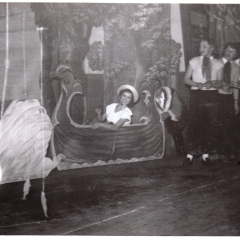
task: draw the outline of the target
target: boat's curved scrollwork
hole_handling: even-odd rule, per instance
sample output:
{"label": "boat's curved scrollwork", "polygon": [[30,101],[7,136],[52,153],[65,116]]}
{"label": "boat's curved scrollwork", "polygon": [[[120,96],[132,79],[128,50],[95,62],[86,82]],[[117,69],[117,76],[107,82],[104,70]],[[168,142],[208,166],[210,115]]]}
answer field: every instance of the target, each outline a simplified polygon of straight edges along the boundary
{"label": "boat's curved scrollwork", "polygon": [[[91,129],[91,125],[79,124],[73,120],[70,112],[73,97],[77,95],[83,102],[83,91],[80,81],[72,77],[65,82],[60,73],[69,71],[63,67],[57,73],[61,82],[61,94],[59,98],[52,117],[52,123],[54,128],[51,140],[51,152],[53,156],[61,156],[62,161],[58,166],[59,170],[102,164],[136,161],[154,159],[160,159],[164,156],[165,140],[165,135],[164,124],[160,113],[155,101],[155,96],[147,90],[142,90],[145,97],[144,102],[146,106],[149,116],[145,116],[141,117],[139,123],[132,124],[120,128],[116,131],[99,128],[100,129]],[[73,110],[77,111],[78,109]]]}

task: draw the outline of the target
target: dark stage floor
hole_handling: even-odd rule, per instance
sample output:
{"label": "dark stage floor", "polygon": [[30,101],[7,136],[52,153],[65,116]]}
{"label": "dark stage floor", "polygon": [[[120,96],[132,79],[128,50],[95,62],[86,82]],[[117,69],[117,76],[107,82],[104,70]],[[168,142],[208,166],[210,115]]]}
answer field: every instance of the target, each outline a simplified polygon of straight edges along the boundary
{"label": "dark stage floor", "polygon": [[165,157],[164,159],[142,162],[103,166],[62,171],[54,170],[45,180],[45,189],[49,218],[45,218],[41,204],[42,179],[32,180],[29,194],[26,200],[22,200],[23,182],[19,182],[0,185],[0,235],[55,235],[128,236],[186,236],[240,236],[240,165],[237,165],[238,160],[223,163],[216,160],[212,161],[209,166],[203,166],[200,161],[195,160],[194,165],[189,167],[181,167],[181,160],[174,157]]}

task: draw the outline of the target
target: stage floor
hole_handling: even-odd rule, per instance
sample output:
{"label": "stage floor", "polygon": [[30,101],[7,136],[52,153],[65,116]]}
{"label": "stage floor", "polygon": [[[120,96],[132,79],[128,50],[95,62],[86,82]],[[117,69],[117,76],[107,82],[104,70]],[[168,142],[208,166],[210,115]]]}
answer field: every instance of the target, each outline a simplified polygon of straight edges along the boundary
{"label": "stage floor", "polygon": [[48,218],[44,216],[41,201],[42,179],[32,180],[29,194],[26,200],[22,200],[23,192],[23,182],[17,182],[0,185],[0,235],[73,235],[108,236],[240,236],[240,166],[237,159],[230,162],[220,162],[216,160],[212,160],[209,166],[204,166],[196,158],[193,165],[188,167],[181,167],[181,159],[171,156],[161,159],[142,162],[120,164],[62,171],[53,170],[45,180],[45,192],[47,200]]}

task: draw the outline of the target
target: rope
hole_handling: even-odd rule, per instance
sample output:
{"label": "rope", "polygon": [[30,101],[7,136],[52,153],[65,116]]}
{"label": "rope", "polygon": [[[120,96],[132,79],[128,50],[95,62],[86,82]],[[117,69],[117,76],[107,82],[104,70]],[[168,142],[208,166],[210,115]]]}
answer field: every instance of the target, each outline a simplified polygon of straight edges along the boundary
{"label": "rope", "polygon": [[[45,139],[43,135],[42,146],[42,155],[43,153],[42,160],[42,186],[41,201],[45,216],[48,217],[47,212],[47,201],[45,195],[45,177],[44,170],[45,166],[44,161],[45,157],[44,152],[44,143]],[[43,59],[43,40],[42,33],[44,29],[47,29],[42,27],[36,29],[39,31],[40,31],[40,39],[41,43],[40,48],[40,85],[40,91],[41,97],[40,95],[41,100],[40,103],[43,108],[43,63],[42,65]],[[43,119],[43,112],[41,112],[41,116],[42,120],[41,122],[42,126],[42,130],[44,134]]]}
{"label": "rope", "polygon": [[[117,129],[114,139],[112,143],[109,147],[105,158],[107,160],[109,155],[112,156],[114,154],[115,150],[116,141],[118,133],[118,129]],[[107,82],[107,84],[103,93],[102,97],[100,101],[99,107],[100,109],[102,104],[103,106],[103,99],[105,95],[106,91],[108,88],[110,80],[109,74],[106,76],[108,77]],[[110,152],[111,150],[111,154]]]}
{"label": "rope", "polygon": [[23,31],[22,29],[23,37],[23,69],[24,75],[23,73],[24,81],[24,96],[26,101],[27,97],[27,88],[26,73],[26,61],[25,46],[25,12],[23,12],[23,29],[22,27]]}
{"label": "rope", "polygon": [[3,87],[2,99],[1,108],[1,118],[2,118],[4,110],[5,100],[6,92],[6,88],[8,76],[9,64],[9,5],[7,1],[6,6],[6,52],[5,69],[5,73]]}
{"label": "rope", "polygon": [[103,101],[106,91],[108,88],[110,80],[109,78],[109,74],[108,73],[108,78],[106,87],[103,93],[102,97],[100,101],[99,108],[101,108],[101,106],[103,103]]}
{"label": "rope", "polygon": [[[113,144],[109,146],[105,159],[106,160],[108,160],[108,156],[111,155],[109,156],[113,156],[113,155],[115,151],[116,146],[116,142],[118,134],[118,130],[117,128],[116,133],[114,139],[112,143]],[[111,153],[109,154],[109,153],[111,149]]]}
{"label": "rope", "polygon": [[41,43],[40,48],[40,101],[42,107],[43,105],[43,67],[42,63],[43,59],[43,49],[42,36],[42,32],[44,28],[42,26],[41,28],[37,28],[38,31],[40,31],[40,39]]}
{"label": "rope", "polygon": [[[22,19],[22,30],[23,44],[22,49],[23,47],[23,72],[24,90],[24,95],[25,101],[27,98],[27,93],[26,68],[26,56],[25,51],[26,53],[25,42],[25,12],[23,12]],[[32,151],[29,149],[28,155],[27,168],[27,179],[25,182],[23,192],[23,200],[26,200],[26,197],[29,192],[30,186],[31,188],[29,173],[29,168],[32,156],[33,148]],[[27,137],[26,133],[25,136],[25,142],[27,138]],[[25,116],[25,120],[27,120],[28,116]]]}
{"label": "rope", "polygon": [[[41,43],[40,48],[40,103],[42,107],[43,105],[43,76],[42,71],[43,67],[42,63],[43,59],[43,51],[42,34],[43,28],[41,27],[42,28],[37,28],[38,31],[40,31],[40,39]],[[42,182],[42,191],[44,192],[45,185],[44,172],[44,160],[43,160],[42,161],[42,177],[43,175]],[[44,138],[43,136],[42,149],[43,150],[44,148]],[[45,156],[42,156],[42,160],[43,158],[44,159]],[[43,123],[43,117],[42,119],[42,125]]]}

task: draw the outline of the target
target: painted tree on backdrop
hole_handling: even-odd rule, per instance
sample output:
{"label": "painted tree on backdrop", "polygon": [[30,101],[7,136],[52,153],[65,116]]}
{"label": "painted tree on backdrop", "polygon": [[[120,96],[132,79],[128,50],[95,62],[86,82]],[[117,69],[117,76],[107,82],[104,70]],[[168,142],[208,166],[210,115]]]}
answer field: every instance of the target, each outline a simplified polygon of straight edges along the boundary
{"label": "painted tree on backdrop", "polygon": [[[161,74],[157,75],[165,81],[169,77],[171,44],[170,39],[170,4],[105,4],[83,3],[31,3],[32,9],[35,14],[35,21],[37,26],[48,28],[43,33],[44,58],[43,65],[44,93],[45,107],[51,116],[55,103],[53,100],[49,78],[50,72],[60,64],[70,65],[77,75],[83,82],[84,91],[86,87],[86,76],[81,65],[89,49],[89,45],[88,41],[90,36],[92,27],[102,25],[104,29],[105,49],[119,34],[124,35],[128,34],[132,37],[134,48],[130,50],[135,51],[135,59],[133,63],[129,62],[121,62],[121,58],[116,60],[116,76],[121,71],[126,69],[126,65],[134,70],[134,85],[138,88],[142,81],[146,80],[147,74],[153,74],[159,71],[158,67],[151,69],[151,67],[160,66]],[[110,63],[107,69],[114,70],[114,63]]]}
{"label": "painted tree on backdrop", "polygon": [[[107,19],[104,26],[106,44],[109,44],[117,38],[118,34],[131,36],[134,47],[130,50],[134,52],[134,61],[129,63],[131,69],[134,69],[133,77],[134,81],[133,85],[140,91],[141,83],[150,75],[160,71],[162,72],[158,76],[164,83],[169,77],[169,72],[170,66],[169,64],[170,58],[170,4],[121,4],[121,7],[114,8],[115,12],[112,12],[112,16]],[[136,106],[134,115],[137,120],[141,115],[141,111],[144,107],[140,103]],[[157,65],[157,67],[153,69],[150,68]]]}
{"label": "painted tree on backdrop", "polygon": [[205,8],[208,15],[209,15],[210,29],[210,35],[212,39],[214,39],[218,46],[220,51],[224,48],[224,45],[228,42],[240,42],[240,13],[239,15],[240,9],[240,5],[238,4],[205,4]]}
{"label": "painted tree on backdrop", "polygon": [[[37,26],[46,28],[43,32],[43,75],[44,89],[43,91],[45,107],[49,115],[52,115],[56,103],[56,99],[52,89],[58,89],[59,86],[52,86],[49,77],[51,73],[60,63],[71,67],[75,73],[75,77],[81,79],[84,91],[86,90],[86,76],[83,69],[83,61],[89,49],[89,38],[91,34],[91,30],[93,26],[100,26],[108,11],[112,5],[104,4],[78,3],[31,3],[32,10],[35,14],[35,22]],[[84,99],[84,108],[86,109],[87,100],[85,94]],[[75,105],[80,106],[81,104],[76,99]],[[80,122],[84,121],[84,117],[78,121]],[[55,84],[58,85],[57,81]]]}

